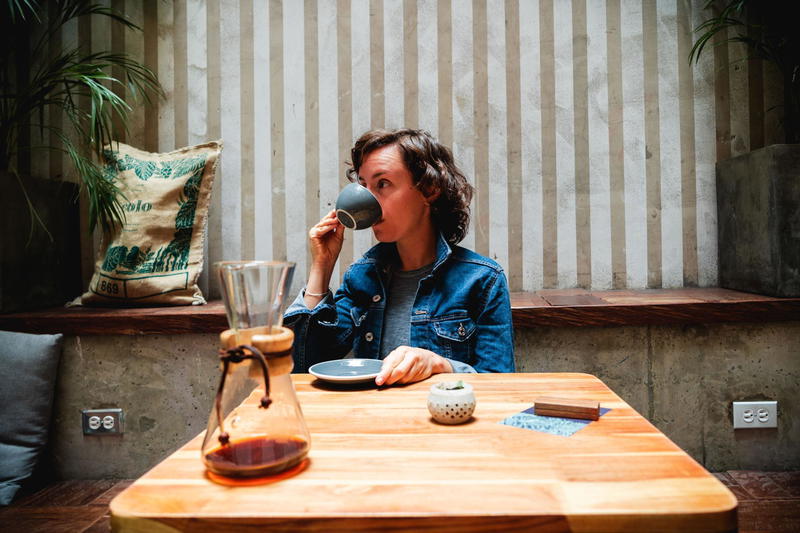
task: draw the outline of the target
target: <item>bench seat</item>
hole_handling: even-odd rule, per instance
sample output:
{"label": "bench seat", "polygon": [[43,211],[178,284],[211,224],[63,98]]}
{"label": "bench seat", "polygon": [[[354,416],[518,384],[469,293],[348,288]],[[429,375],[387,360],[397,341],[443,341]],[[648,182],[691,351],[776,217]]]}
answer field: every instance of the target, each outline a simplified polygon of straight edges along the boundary
{"label": "bench seat", "polygon": [[[541,327],[626,326],[738,322],[774,322],[800,319],[800,298],[778,298],[717,288],[668,289],[591,291],[581,289],[551,290],[511,293],[513,323],[516,328]],[[0,315],[0,330],[40,333],[63,333],[67,335],[130,335],[153,334],[216,333],[228,328],[224,307],[220,300],[200,306],[138,308],[94,308],[86,307],[58,308]]]}

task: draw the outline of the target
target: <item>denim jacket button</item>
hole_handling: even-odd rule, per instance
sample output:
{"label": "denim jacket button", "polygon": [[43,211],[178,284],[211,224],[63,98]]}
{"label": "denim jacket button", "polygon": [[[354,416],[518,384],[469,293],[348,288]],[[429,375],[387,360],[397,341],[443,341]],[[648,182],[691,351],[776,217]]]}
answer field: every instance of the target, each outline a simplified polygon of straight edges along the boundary
{"label": "denim jacket button", "polygon": [[365,335],[365,339],[367,342],[371,342],[374,338],[374,336],[372,332],[367,332]]}
{"label": "denim jacket button", "polygon": [[381,300],[381,296],[379,294],[375,294],[372,298],[372,301],[375,302],[379,302]]}
{"label": "denim jacket button", "polygon": [[463,337],[464,335],[465,337],[466,332],[465,328],[464,328],[462,323],[459,324],[458,332],[459,336]]}

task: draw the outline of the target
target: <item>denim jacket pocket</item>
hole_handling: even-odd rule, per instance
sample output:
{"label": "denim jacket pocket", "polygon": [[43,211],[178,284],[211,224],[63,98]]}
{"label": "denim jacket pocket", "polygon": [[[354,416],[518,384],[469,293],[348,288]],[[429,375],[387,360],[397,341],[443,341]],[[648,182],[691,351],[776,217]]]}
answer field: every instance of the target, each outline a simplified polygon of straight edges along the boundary
{"label": "denim jacket pocket", "polygon": [[450,318],[432,322],[434,330],[438,338],[438,344],[444,348],[446,352],[442,355],[448,358],[467,363],[471,360],[471,341],[476,329],[476,323],[466,316],[462,318]]}

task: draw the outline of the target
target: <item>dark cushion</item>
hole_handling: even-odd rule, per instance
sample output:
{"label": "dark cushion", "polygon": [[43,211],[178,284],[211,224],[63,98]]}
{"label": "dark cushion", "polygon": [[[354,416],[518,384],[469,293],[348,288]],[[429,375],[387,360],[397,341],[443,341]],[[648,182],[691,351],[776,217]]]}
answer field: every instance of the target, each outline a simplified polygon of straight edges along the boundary
{"label": "dark cushion", "polygon": [[0,505],[8,505],[27,478],[31,476],[37,460],[47,441],[57,372],[62,349],[62,335],[38,335],[0,331]]}

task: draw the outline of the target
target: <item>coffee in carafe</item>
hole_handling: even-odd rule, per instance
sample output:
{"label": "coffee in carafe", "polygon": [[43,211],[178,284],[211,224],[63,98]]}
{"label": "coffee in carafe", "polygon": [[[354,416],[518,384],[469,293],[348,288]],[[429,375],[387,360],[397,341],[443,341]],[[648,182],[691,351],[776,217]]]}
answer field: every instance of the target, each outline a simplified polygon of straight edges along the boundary
{"label": "coffee in carafe", "polygon": [[298,465],[307,455],[310,442],[308,431],[291,381],[293,332],[281,326],[286,292],[289,288],[294,267],[292,263],[251,261],[216,263],[230,328],[220,335],[221,378],[202,448],[202,459],[207,469],[215,475],[237,478],[273,475]]}

